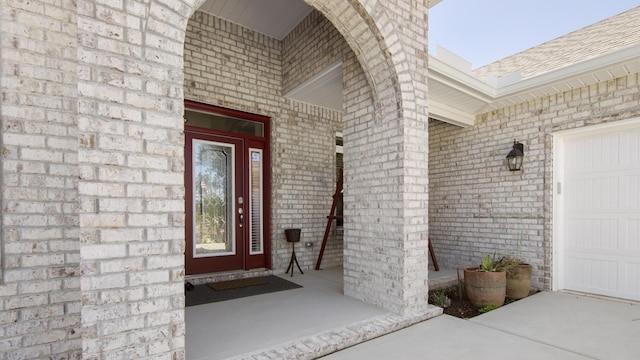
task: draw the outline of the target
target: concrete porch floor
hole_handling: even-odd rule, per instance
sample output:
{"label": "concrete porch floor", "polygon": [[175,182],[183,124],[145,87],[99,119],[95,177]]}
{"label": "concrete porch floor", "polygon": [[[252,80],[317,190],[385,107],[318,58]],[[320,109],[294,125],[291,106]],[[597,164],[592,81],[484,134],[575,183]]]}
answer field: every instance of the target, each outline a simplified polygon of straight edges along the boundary
{"label": "concrete porch floor", "polygon": [[[186,356],[188,360],[221,359],[252,359],[315,358],[398,330],[441,314],[441,308],[431,307],[428,312],[409,318],[403,317],[343,295],[342,267],[317,270],[305,270],[304,276],[296,271],[293,277],[281,275],[285,279],[300,284],[302,288],[203,305],[187,307],[185,312],[186,322]],[[437,272],[430,270],[429,275],[430,288],[456,283],[457,277],[455,270],[441,270]]]}
{"label": "concrete porch floor", "polygon": [[[640,359],[640,303],[571,293],[542,292],[470,320],[464,320],[441,314],[441,309],[433,308],[427,313],[411,318],[404,318],[342,295],[342,267],[317,271],[307,270],[304,275],[282,276],[303,286],[303,288],[186,308],[186,356],[188,360],[217,359],[313,359],[321,357],[328,359],[421,359],[430,358],[488,360],[505,357],[523,359]],[[430,286],[435,287],[457,283],[456,270],[430,271]]]}

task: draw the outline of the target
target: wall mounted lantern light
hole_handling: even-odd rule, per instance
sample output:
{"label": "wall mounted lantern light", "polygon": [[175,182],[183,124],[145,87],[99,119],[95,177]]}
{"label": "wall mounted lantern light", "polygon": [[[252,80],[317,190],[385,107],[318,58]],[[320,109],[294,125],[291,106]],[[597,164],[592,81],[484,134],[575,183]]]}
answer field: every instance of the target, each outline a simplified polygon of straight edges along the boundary
{"label": "wall mounted lantern light", "polygon": [[513,148],[506,157],[509,171],[517,171],[521,170],[523,160],[524,150],[524,145],[514,140]]}

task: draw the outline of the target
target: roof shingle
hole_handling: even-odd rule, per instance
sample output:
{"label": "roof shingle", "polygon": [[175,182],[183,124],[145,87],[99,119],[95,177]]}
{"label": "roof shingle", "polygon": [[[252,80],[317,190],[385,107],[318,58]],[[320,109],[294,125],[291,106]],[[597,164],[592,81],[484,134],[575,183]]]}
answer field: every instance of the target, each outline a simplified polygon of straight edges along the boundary
{"label": "roof shingle", "polygon": [[627,47],[640,42],[640,6],[594,24],[521,52],[473,70],[473,74],[480,78],[485,78],[489,75],[500,77],[518,71],[523,79],[531,77],[607,53],[611,51]]}

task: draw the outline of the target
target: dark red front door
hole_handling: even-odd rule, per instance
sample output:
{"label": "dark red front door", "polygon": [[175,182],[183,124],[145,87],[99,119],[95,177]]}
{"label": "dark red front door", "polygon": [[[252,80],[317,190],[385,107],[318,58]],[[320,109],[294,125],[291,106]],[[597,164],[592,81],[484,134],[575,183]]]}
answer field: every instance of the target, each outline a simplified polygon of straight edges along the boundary
{"label": "dark red front door", "polygon": [[185,179],[186,229],[185,268],[187,274],[192,274],[269,267],[268,214],[268,149],[264,132],[265,125],[254,121],[217,114],[208,105],[196,104],[201,106],[185,110]]}

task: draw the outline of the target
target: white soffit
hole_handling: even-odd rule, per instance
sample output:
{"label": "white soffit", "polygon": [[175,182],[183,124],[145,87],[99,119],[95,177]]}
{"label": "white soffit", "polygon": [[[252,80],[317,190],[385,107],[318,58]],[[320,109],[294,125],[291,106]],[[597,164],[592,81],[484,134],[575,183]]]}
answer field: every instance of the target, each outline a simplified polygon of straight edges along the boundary
{"label": "white soffit", "polygon": [[462,127],[469,127],[474,125],[474,118],[473,114],[467,113],[433,99],[430,96],[429,101],[429,117],[438,120]]}
{"label": "white soffit", "polygon": [[315,105],[343,112],[343,92],[342,61],[337,61],[284,95],[286,97],[301,102]]}
{"label": "white soffit", "polygon": [[[231,22],[281,40],[285,38],[313,9],[302,0],[207,0],[198,10],[209,13]],[[428,0],[428,7],[431,8],[443,0]]]}
{"label": "white soffit", "polygon": [[288,34],[314,9],[301,0],[207,0],[198,10],[209,13],[221,18],[275,38],[281,41]]}

